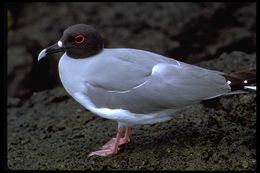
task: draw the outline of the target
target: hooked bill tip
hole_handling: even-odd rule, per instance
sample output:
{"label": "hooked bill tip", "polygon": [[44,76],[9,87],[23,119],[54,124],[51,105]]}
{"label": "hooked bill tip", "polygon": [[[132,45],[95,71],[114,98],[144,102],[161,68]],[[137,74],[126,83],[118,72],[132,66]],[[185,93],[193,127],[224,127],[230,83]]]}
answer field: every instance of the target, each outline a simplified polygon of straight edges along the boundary
{"label": "hooked bill tip", "polygon": [[256,92],[256,86],[244,86],[244,90],[245,89],[255,90]]}
{"label": "hooked bill tip", "polygon": [[62,41],[58,41],[58,43],[57,43],[59,47],[62,47],[63,45]]}
{"label": "hooked bill tip", "polygon": [[39,53],[38,57],[38,61],[39,61],[46,56],[46,49],[44,49]]}

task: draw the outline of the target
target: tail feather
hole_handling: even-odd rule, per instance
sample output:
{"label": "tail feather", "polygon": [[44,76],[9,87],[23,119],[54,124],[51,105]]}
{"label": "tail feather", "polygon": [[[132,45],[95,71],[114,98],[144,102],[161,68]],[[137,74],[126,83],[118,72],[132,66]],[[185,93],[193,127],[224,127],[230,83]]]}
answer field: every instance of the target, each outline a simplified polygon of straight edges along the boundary
{"label": "tail feather", "polygon": [[249,69],[251,70],[247,70],[234,73],[230,74],[223,74],[223,75],[226,79],[228,84],[230,85],[231,89],[231,91],[242,90],[256,90],[256,86],[250,86],[251,84],[255,84],[256,82],[256,70],[254,69]]}

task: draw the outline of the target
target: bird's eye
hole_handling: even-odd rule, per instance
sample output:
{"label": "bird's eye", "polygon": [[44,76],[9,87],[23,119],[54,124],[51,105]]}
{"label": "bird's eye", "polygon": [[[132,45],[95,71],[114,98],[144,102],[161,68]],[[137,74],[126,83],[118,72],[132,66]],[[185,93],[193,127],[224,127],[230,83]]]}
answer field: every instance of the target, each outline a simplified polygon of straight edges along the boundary
{"label": "bird's eye", "polygon": [[78,35],[74,37],[74,42],[78,44],[80,44],[84,42],[85,41],[85,37],[82,35]]}

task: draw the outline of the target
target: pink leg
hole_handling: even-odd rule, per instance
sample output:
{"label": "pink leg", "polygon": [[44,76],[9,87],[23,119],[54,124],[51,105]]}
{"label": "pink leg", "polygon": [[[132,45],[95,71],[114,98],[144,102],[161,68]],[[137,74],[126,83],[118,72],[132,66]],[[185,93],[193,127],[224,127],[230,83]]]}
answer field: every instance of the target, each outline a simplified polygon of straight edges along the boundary
{"label": "pink leg", "polygon": [[[118,146],[120,146],[126,144],[130,142],[131,129],[132,128],[128,127],[125,129],[125,133],[124,137],[120,137],[119,143]],[[117,138],[113,138],[106,143],[106,144],[101,147],[101,149],[106,149],[111,148],[116,139]],[[120,151],[120,148],[119,149]]]}
{"label": "pink leg", "polygon": [[124,139],[125,143],[129,143],[130,142],[131,128],[129,127],[127,127],[125,133],[125,135],[123,139]]}
{"label": "pink leg", "polygon": [[106,156],[112,154],[118,154],[116,153],[120,150],[119,146],[127,143],[130,142],[130,138],[129,138],[131,131],[131,130],[128,126],[125,131],[125,135],[122,139],[122,133],[124,129],[125,128],[119,127],[117,130],[116,138],[113,138],[109,141],[102,147],[101,146],[101,150],[95,151],[90,153],[88,156],[98,155],[101,156]]}

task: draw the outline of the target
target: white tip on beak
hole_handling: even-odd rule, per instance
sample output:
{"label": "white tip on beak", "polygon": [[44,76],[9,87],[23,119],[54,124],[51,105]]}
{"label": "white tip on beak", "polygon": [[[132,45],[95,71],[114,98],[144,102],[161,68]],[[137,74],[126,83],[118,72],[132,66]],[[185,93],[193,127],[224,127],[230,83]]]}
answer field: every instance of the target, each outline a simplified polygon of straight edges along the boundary
{"label": "white tip on beak", "polygon": [[62,47],[63,45],[64,44],[60,41],[57,42],[59,43],[57,43],[59,47]]}
{"label": "white tip on beak", "polygon": [[244,90],[245,89],[255,90],[256,92],[256,86],[244,86]]}
{"label": "white tip on beak", "polygon": [[44,49],[39,53],[38,57],[38,61],[39,61],[46,56],[46,49]]}

